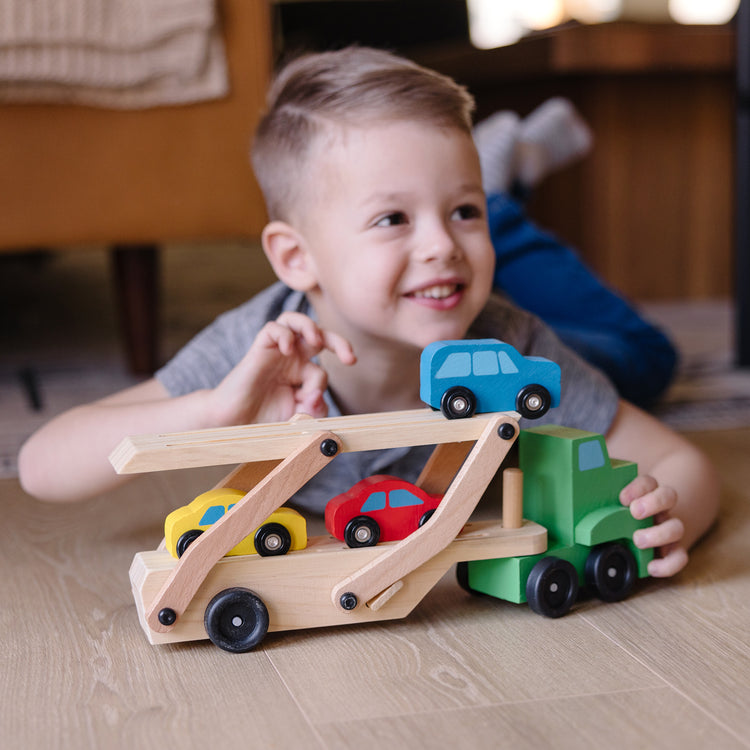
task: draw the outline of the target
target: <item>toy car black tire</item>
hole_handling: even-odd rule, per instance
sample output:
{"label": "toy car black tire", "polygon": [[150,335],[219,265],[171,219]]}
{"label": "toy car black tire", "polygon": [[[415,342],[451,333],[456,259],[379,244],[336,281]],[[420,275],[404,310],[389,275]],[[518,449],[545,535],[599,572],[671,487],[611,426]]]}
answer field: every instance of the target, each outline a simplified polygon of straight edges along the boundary
{"label": "toy car black tire", "polygon": [[584,577],[587,585],[591,587],[598,598],[606,602],[615,602],[624,599],[629,595],[638,576],[636,562],[633,554],[627,546],[619,543],[606,543],[594,547],[587,558],[584,570]]}
{"label": "toy car black tire", "polygon": [[380,536],[380,528],[377,522],[368,516],[363,515],[352,518],[346,525],[344,532],[344,540],[350,548],[373,546],[378,543]]}
{"label": "toy car black tire", "polygon": [[467,418],[472,416],[476,409],[476,398],[473,392],[468,388],[461,386],[456,386],[446,390],[441,397],[441,410],[444,416],[449,419],[454,419]]}
{"label": "toy car black tire", "polygon": [[272,522],[263,525],[258,528],[254,536],[254,543],[256,551],[260,556],[278,556],[286,554],[291,549],[291,535],[288,529],[279,523]]}
{"label": "toy car black tire", "polygon": [[549,391],[543,386],[536,384],[526,386],[519,391],[516,397],[516,410],[520,413],[522,417],[529,419],[536,419],[542,417],[549,409],[551,405],[551,397]]}
{"label": "toy car black tire", "polygon": [[427,523],[434,514],[436,509],[430,509],[423,514],[420,518],[418,523],[418,527],[422,527],[426,523]]}
{"label": "toy car black tire", "polygon": [[219,648],[234,653],[241,653],[249,651],[261,642],[267,633],[269,625],[269,617],[267,608],[261,599],[251,591],[240,587],[235,587],[222,591],[212,598],[205,611],[204,625],[209,638]]}
{"label": "toy car black tire", "polygon": [[568,613],[578,597],[578,575],[576,569],[570,562],[554,557],[546,557],[535,564],[528,577],[526,585],[526,595],[529,606],[536,613],[547,617],[554,618],[560,617]]}
{"label": "toy car black tire", "polygon": [[469,585],[469,562],[458,562],[456,566],[456,578],[459,585],[463,590],[473,595],[477,595],[479,593]]}
{"label": "toy car black tire", "polygon": [[179,538],[176,544],[175,549],[178,558],[180,558],[185,552],[190,544],[196,540],[204,531],[197,529],[192,529],[183,533]]}

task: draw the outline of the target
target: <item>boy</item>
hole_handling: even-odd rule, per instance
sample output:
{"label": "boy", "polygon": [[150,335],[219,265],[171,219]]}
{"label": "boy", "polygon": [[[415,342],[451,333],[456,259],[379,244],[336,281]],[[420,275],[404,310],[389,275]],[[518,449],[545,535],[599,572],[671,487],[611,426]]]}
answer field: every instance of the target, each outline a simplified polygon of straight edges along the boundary
{"label": "boy", "polygon": [[[106,456],[128,434],[177,431],[243,423],[286,420],[295,414],[363,413],[419,407],[419,352],[434,340],[493,336],[508,341],[526,354],[547,355],[563,367],[563,402],[547,416],[556,421],[606,434],[612,454],[636,460],[644,473],[623,490],[621,498],[637,518],[655,516],[655,526],[637,531],[636,545],[657,548],[650,575],[668,577],[687,563],[686,549],[706,531],[717,513],[718,481],[704,456],[686,441],[619,398],[607,380],[572,354],[535,319],[490,293],[494,264],[479,163],[471,132],[472,98],[453,81],[382,51],[354,48],[304,57],[283,70],[269,94],[269,110],[257,130],[252,160],[272,219],[262,233],[263,248],[281,281],[241,307],[216,320],[150,381],[58,417],[29,439],[19,458],[21,481],[29,493],[51,500],[70,500],[104,491],[125,478],[115,476]],[[414,480],[426,457],[425,449],[343,454],[295,497],[295,503],[322,511],[328,498],[367,475],[386,471]]]}

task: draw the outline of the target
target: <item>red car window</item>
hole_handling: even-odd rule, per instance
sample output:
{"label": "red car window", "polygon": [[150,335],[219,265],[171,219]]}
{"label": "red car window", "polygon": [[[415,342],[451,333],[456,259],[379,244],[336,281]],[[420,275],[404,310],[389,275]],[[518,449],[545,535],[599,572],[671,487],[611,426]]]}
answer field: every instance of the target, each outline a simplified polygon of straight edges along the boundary
{"label": "red car window", "polygon": [[364,503],[361,508],[361,512],[367,512],[381,510],[386,507],[386,494],[383,490],[378,492],[373,492]]}
{"label": "red car window", "polygon": [[391,507],[395,508],[400,507],[406,507],[420,505],[424,504],[422,500],[413,493],[406,489],[395,489],[390,492],[389,498]]}

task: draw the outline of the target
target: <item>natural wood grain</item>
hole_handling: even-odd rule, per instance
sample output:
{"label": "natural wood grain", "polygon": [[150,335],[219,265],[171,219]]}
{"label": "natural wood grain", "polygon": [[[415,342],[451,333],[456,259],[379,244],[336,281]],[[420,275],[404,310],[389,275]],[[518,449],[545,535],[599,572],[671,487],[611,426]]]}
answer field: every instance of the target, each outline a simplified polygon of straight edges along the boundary
{"label": "natural wood grain", "polygon": [[[746,453],[750,445],[750,429],[725,433],[710,433],[718,439],[706,441],[705,446],[719,466],[726,467],[722,517],[706,542],[694,552],[691,567],[670,584],[651,582],[656,595],[634,599],[624,607],[591,609],[585,613],[586,620],[630,654],[660,674],[666,683],[712,715],[721,717],[721,725],[747,743],[750,736],[747,707],[750,703],[750,641],[747,624],[750,619],[750,578],[747,560],[750,529],[750,468]],[[733,435],[735,440],[727,440],[726,435]]]}
{"label": "natural wood grain", "polygon": [[542,552],[546,547],[546,529],[528,521],[519,529],[505,530],[498,520],[468,524],[461,535],[445,549],[433,555],[417,569],[404,575],[375,607],[365,605],[365,601],[353,611],[345,611],[331,601],[331,591],[338,580],[373,565],[397,547],[396,543],[352,549],[329,536],[310,538],[307,548],[280,557],[238,556],[222,558],[195,592],[172,628],[153,628],[147,614],[158,610],[168,583],[180,564],[166,551],[141,552],[135,556],[130,571],[133,593],[142,626],[149,641],[155,644],[172,643],[207,638],[203,623],[204,612],[210,600],[219,592],[235,586],[249,588],[262,599],[269,611],[270,632],[352,624],[405,617],[455,562],[471,559],[484,559]]}
{"label": "natural wood grain", "polygon": [[281,461],[281,459],[270,459],[272,460],[254,462],[241,464],[224,477],[216,484],[215,489],[228,488],[238,489],[248,492],[252,489],[274,469]]}
{"label": "natural wood grain", "polygon": [[340,450],[340,443],[333,433],[319,432],[307,437],[307,444],[301,445],[237,502],[234,507],[191,544],[172,571],[145,615],[150,627],[159,633],[168,630],[174,625],[160,622],[159,613],[164,608],[170,608],[179,619],[212,567],[250,531],[256,528],[275,510],[290,499],[306,482],[328,464],[335,454],[326,454],[320,449],[323,441],[330,441]]}
{"label": "natural wood grain", "polygon": [[469,452],[473,447],[473,442],[455,442],[438,445],[431,455],[417,480],[416,484],[430,494],[444,494]]}
{"label": "natural wood grain", "polygon": [[[462,527],[466,522],[518,436],[518,424],[506,414],[488,414],[481,434],[448,489],[430,521],[351,575],[342,578],[332,591],[332,601],[337,604],[344,593],[353,593],[360,602],[367,602],[404,576],[433,557],[457,536]],[[512,437],[505,438],[500,435],[500,427],[505,424],[513,426]],[[477,417],[467,420],[447,420],[448,423],[474,421]]]}
{"label": "natural wood grain", "polygon": [[564,750],[597,749],[602,747],[639,748],[677,747],[682,748],[719,747],[723,750],[740,750],[748,746],[696,710],[690,701],[666,687],[600,694],[556,697],[549,700],[514,703],[421,713],[417,712],[390,716],[387,722],[377,718],[353,721],[341,720],[321,726],[318,730],[327,747],[336,750],[352,748],[352,737],[356,735],[358,749],[377,750],[383,747],[426,747],[436,750],[453,750],[467,746],[467,737],[471,736],[471,746],[478,748],[512,748],[516,750],[537,750],[548,747]]}
{"label": "natural wood grain", "polygon": [[[183,556],[172,566],[157,595],[144,598],[142,574],[130,570],[141,617],[155,633],[192,633],[195,618],[188,617],[189,629],[181,628],[183,615],[213,566],[233,547],[343,450],[363,450],[459,440],[460,450],[451,453],[452,475],[465,454],[464,440],[468,433],[478,438],[446,493],[431,522],[363,564],[361,570],[349,568],[331,594],[334,607],[343,609],[343,594],[362,605],[378,598],[371,611],[379,611],[396,592],[395,584],[438,554],[454,539],[468,519],[518,435],[518,424],[509,413],[480,415],[469,420],[448,420],[425,409],[393,413],[355,415],[350,417],[315,420],[309,417],[284,422],[168,435],[149,435],[124,440],[112,455],[112,463],[120,472],[133,470],[133,445],[142,444],[136,452],[154,467],[164,468],[164,448],[170,450],[169,467],[226,463],[226,455],[239,441],[243,450],[257,457],[260,467],[256,470],[242,465],[223,480],[222,485],[241,479],[251,487],[228,513],[191,544]],[[428,485],[442,485],[446,478],[441,463],[432,459],[419,479]],[[407,613],[430,587],[415,582]],[[280,453],[262,453],[275,437],[279,440],[273,451],[286,450],[287,454],[279,464],[275,462]],[[427,429],[409,442],[403,442],[415,421]],[[306,627],[307,608],[302,608],[301,624],[292,627]],[[336,563],[316,572],[323,578]],[[327,426],[336,427],[337,433],[320,431]],[[280,572],[272,577],[283,580],[284,560]],[[333,445],[332,454],[322,449],[326,443]],[[520,553],[509,549],[497,557]],[[255,566],[257,561],[245,560],[243,566]],[[447,564],[471,557],[449,558]],[[237,582],[217,590],[246,584]],[[244,576],[236,567],[235,579]],[[205,601],[197,612],[205,610]]]}
{"label": "natural wood grain", "polygon": [[[481,414],[470,419],[446,420],[441,413],[426,409],[290,421],[279,423],[248,425],[178,433],[132,436],[124,439],[109,458],[117,473],[124,474],[278,459],[284,459],[306,441],[310,435],[322,430],[332,431],[342,438],[342,449],[346,452],[477,440],[491,415]],[[514,411],[507,414],[511,421],[519,417]]]}
{"label": "natural wood grain", "polygon": [[[662,680],[645,666],[624,656],[618,647],[600,632],[581,628],[581,619],[575,615],[554,621],[534,616],[527,607],[468,595],[456,586],[453,575],[446,575],[409,618],[372,627],[357,626],[346,630],[286,634],[283,649],[275,649],[268,654],[281,673],[297,668],[298,680],[291,689],[303,710],[317,726],[332,722],[364,721],[433,712],[453,711],[468,741],[458,747],[471,746],[472,727],[460,719],[462,708],[529,701],[541,702],[564,696],[613,692],[663,686]],[[314,680],[326,685],[325,694],[303,689],[304,683]],[[313,638],[322,658],[311,661],[305,657]],[[346,671],[347,664],[365,665],[364,673],[357,669]]]}
{"label": "natural wood grain", "polygon": [[132,648],[144,638],[137,623],[125,571],[134,549],[156,544],[166,513],[194,491],[194,485],[207,486],[212,480],[211,472],[172,474],[167,485],[155,476],[79,506],[49,506],[26,497],[15,481],[0,481],[0,496],[6,521],[0,527],[0,623],[0,744],[5,748],[166,748],[176,743],[189,748],[193,739],[234,742],[238,737],[250,737],[261,746],[292,746],[303,737],[305,746],[317,748],[315,734],[265,653],[250,654],[247,660],[217,662],[216,650],[187,647],[163,650]]}
{"label": "natural wood grain", "polygon": [[503,471],[503,526],[508,529],[513,528],[519,528],[522,522],[523,504],[523,473],[520,469],[514,468],[508,468]]}
{"label": "natural wood grain", "polygon": [[259,649],[244,655],[225,654],[206,641],[156,647],[149,645],[140,626],[126,574],[135,552],[157,546],[166,514],[217,482],[225,471],[213,468],[145,475],[112,493],[77,506],[44,505],[26,497],[15,481],[0,481],[3,517],[0,527],[0,745],[10,748],[113,748],[202,747],[213,744],[315,748],[432,747],[600,748],[611,747],[747,748],[750,735],[750,657],[746,646],[750,579],[746,550],[750,519],[750,429],[691,434],[718,464],[724,483],[722,518],[717,528],[693,553],[687,570],[672,582],[641,581],[632,597],[616,605],[584,600],[563,620],[540,619],[525,607],[466,594],[449,571],[406,619],[269,634]]}

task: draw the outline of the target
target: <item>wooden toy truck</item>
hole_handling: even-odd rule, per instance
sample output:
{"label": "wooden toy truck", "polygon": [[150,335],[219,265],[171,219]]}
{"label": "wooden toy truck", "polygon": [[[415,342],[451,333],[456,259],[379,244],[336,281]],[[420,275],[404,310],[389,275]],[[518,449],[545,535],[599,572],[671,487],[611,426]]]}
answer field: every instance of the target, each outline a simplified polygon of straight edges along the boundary
{"label": "wooden toy truck", "polygon": [[[256,425],[125,439],[110,458],[119,473],[128,473],[238,463],[242,464],[217,485],[246,491],[234,507],[191,544],[178,560],[163,549],[136,554],[129,573],[140,620],[151,643],[178,642],[209,637],[218,647],[235,652],[247,651],[260,643],[267,632],[399,618],[406,616],[455,562],[532,555],[545,551],[547,534],[543,525],[522,520],[519,475],[508,469],[502,520],[467,524],[468,518],[519,435],[516,413],[491,413],[447,421],[440,413],[422,410],[318,419],[302,418],[285,423]],[[445,495],[430,521],[401,541],[353,549],[329,537],[310,539],[307,548],[278,557],[224,555],[341,452],[418,445],[436,446],[416,484],[427,492]]]}

